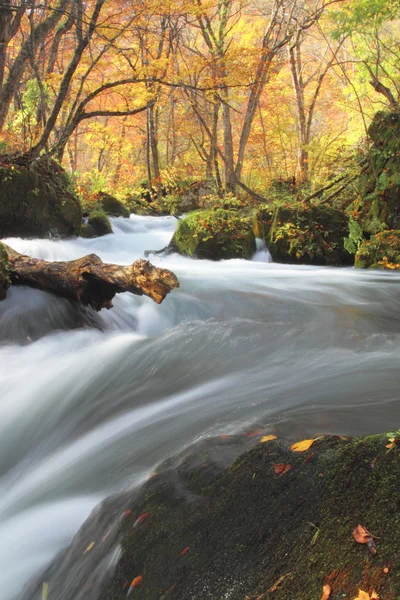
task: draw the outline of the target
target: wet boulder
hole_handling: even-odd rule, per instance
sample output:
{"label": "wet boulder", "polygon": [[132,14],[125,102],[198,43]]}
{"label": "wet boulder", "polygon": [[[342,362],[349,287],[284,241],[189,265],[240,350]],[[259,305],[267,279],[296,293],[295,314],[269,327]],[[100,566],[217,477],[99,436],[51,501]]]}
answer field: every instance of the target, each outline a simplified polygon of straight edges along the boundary
{"label": "wet boulder", "polygon": [[389,269],[393,270],[400,269],[400,230],[392,230],[379,233],[373,236],[368,240],[361,243],[355,258],[355,266],[359,268],[368,268]]}
{"label": "wet boulder", "polygon": [[236,212],[222,209],[197,211],[190,213],[183,219],[179,223],[170,245],[170,249],[183,255],[205,259],[216,260],[238,258],[251,258],[255,252],[256,246],[251,221],[248,217]]}
{"label": "wet boulder", "polygon": [[112,233],[113,233],[112,227],[109,219],[105,211],[99,209],[95,209],[89,213],[86,223],[82,226],[81,231],[81,237],[91,238],[98,237]]}
{"label": "wet boulder", "polygon": [[339,210],[323,204],[303,203],[294,202],[261,206],[256,212],[253,218],[253,228],[256,237],[264,239],[274,261],[285,263],[340,266],[353,264],[353,257],[345,248],[345,240],[349,234],[347,214]]}
{"label": "wet boulder", "polygon": [[2,156],[0,163],[0,237],[23,236],[34,236],[41,237],[50,234],[56,234],[61,236],[78,235],[80,230],[82,214],[82,210],[67,174],[60,165],[53,160],[43,158],[34,163],[12,160]]}
{"label": "wet boulder", "polygon": [[107,215],[115,217],[122,217],[129,218],[130,212],[127,206],[123,202],[119,200],[115,197],[105,192],[98,192],[91,198],[91,202],[99,204]]}
{"label": "wet boulder", "polygon": [[[385,600],[396,600],[400,586],[400,566],[397,555],[400,538],[400,522],[398,518],[400,455],[397,442],[387,451],[388,438],[383,435],[355,439],[327,436],[299,446],[297,451],[283,440],[268,440],[243,453],[229,467],[236,436],[206,441],[180,458],[166,462],[141,490],[124,492],[109,499],[89,517],[71,544],[32,585],[23,596],[23,600],[40,600],[44,582],[57,593],[58,600],[125,600],[128,594],[144,600],[169,597],[175,600],[228,598],[232,600],[273,596],[275,600],[301,600],[322,597],[323,586],[329,585],[331,600],[357,598],[359,588],[370,593],[374,590]],[[375,538],[368,534],[364,544],[354,532],[361,523]]]}

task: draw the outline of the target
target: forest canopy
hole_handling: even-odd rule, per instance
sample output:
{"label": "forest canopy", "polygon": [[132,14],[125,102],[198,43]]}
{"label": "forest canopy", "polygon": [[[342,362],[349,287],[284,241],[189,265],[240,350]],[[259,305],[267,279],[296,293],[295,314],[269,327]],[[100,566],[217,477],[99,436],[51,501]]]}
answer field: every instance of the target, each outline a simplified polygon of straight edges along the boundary
{"label": "forest canopy", "polygon": [[333,165],[343,164],[365,143],[366,131],[373,115],[384,107],[397,106],[400,89],[400,4],[398,0],[129,0],[0,0],[0,150],[3,154],[17,152],[33,159],[44,153],[57,157],[80,185],[92,192],[107,190],[122,194],[144,179],[154,184],[187,178],[212,178],[226,193],[240,188],[261,193],[274,179],[320,184],[332,175]]}

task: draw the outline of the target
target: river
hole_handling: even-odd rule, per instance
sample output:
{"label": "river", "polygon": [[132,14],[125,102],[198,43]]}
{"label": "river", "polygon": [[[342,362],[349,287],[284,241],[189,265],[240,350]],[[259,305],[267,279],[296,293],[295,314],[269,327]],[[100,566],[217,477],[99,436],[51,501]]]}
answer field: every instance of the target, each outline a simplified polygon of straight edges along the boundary
{"label": "river", "polygon": [[[322,433],[361,434],[387,431],[400,426],[400,276],[394,273],[272,264],[265,250],[260,250],[253,261],[237,260],[214,262],[189,259],[175,255],[151,257],[152,262],[176,272],[181,284],[159,307],[147,298],[126,294],[116,297],[113,309],[96,314],[46,293],[26,288],[12,288],[0,308],[0,600],[15,600],[30,577],[47,564],[71,539],[95,505],[111,493],[141,483],[160,461],[205,436],[229,434],[258,428],[295,439]],[[114,234],[95,239],[47,240],[4,240],[19,252],[50,260],[70,260],[94,251],[106,262],[126,264],[143,255],[144,250],[164,248],[171,237],[177,221],[173,217],[154,218],[133,216],[129,219],[112,219]]]}

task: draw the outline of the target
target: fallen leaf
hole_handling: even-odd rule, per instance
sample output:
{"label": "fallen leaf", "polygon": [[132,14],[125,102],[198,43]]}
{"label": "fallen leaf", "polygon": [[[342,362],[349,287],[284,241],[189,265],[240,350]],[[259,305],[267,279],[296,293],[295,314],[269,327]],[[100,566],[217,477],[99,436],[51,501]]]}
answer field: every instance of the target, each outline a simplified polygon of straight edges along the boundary
{"label": "fallen leaf", "polygon": [[323,593],[321,599],[322,600],[329,600],[329,599],[331,595],[331,586],[329,585],[324,585],[323,588]]}
{"label": "fallen leaf", "polygon": [[372,536],[365,527],[360,524],[354,529],[353,534],[355,541],[361,544],[366,544],[371,538],[372,540]]}
{"label": "fallen leaf", "polygon": [[359,589],[359,591],[358,596],[353,600],[371,600],[369,593],[368,593],[364,591]]}
{"label": "fallen leaf", "polygon": [[284,579],[290,575],[291,575],[291,573],[287,573],[279,578],[272,587],[268,589],[268,593],[275,592],[278,587],[283,581]]}
{"label": "fallen leaf", "polygon": [[386,447],[386,448],[390,449],[394,447],[395,445],[395,443],[389,443],[391,444],[387,444]]}
{"label": "fallen leaf", "polygon": [[353,600],[379,600],[380,598],[379,594],[374,590],[375,591],[372,591],[371,595],[368,593],[364,591],[359,589],[358,596]]}
{"label": "fallen leaf", "polygon": [[190,549],[189,547],[185,547],[180,553],[181,556],[186,554],[189,550]]}
{"label": "fallen leaf", "polygon": [[123,516],[130,516],[132,514],[132,510],[127,510],[123,512]]}
{"label": "fallen leaf", "polygon": [[42,589],[42,599],[40,600],[47,600],[48,598],[48,584],[47,582],[43,582]]}
{"label": "fallen leaf", "polygon": [[390,567],[384,567],[383,569],[383,573],[386,574],[388,574],[390,570]]}
{"label": "fallen leaf", "polygon": [[297,443],[291,445],[291,450],[297,452],[303,452],[308,450],[314,443],[316,441],[319,439],[322,439],[323,436],[322,436],[312,439],[303,440]]}
{"label": "fallen leaf", "polygon": [[268,436],[263,436],[260,440],[261,443],[264,443],[273,440],[277,439],[277,436],[273,435],[266,435]]}
{"label": "fallen leaf", "polygon": [[273,467],[275,474],[280,474],[280,476],[282,476],[288,472],[292,467],[292,465],[291,464],[279,463],[278,464],[274,464]]}
{"label": "fallen leaf", "polygon": [[137,518],[137,519],[134,524],[134,527],[136,527],[142,523],[149,517],[149,513],[147,512],[143,513]]}
{"label": "fallen leaf", "polygon": [[90,552],[90,550],[94,547],[95,543],[96,542],[91,542],[87,547],[83,554],[85,554],[89,552]]}
{"label": "fallen leaf", "polygon": [[143,576],[138,575],[140,576],[135,577],[132,581],[130,585],[131,588],[137,587],[142,583],[143,577]]}

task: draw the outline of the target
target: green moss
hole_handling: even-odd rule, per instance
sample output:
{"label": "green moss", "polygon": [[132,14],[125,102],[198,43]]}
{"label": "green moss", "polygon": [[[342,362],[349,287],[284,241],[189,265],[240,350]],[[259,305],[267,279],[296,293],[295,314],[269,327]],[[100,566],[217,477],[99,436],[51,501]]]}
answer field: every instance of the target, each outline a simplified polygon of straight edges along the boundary
{"label": "green moss", "polygon": [[375,234],[387,229],[400,229],[400,111],[381,111],[376,114],[368,130],[368,135],[372,143],[368,156],[369,165],[359,179],[357,183],[358,197],[350,208],[352,216],[357,219],[366,233]]}
{"label": "green moss", "polygon": [[355,259],[355,267],[361,268],[400,269],[400,230],[392,230],[379,233],[371,237],[369,241],[364,241],[360,246]]}
{"label": "green moss", "polygon": [[70,183],[63,169],[55,161],[42,159],[29,166],[19,165],[11,161],[5,162],[4,156],[0,169],[0,236],[42,236],[52,232],[62,235],[73,235],[78,234],[80,230],[82,211],[77,197],[71,190]]}
{"label": "green moss", "polygon": [[103,209],[107,215],[117,217],[123,217],[128,218],[130,214],[129,210],[125,204],[113,196],[107,193],[103,192],[99,192],[93,196],[92,201],[100,203]]}
{"label": "green moss", "polygon": [[251,258],[255,251],[255,238],[249,218],[233,211],[218,209],[191,212],[185,219],[180,221],[172,240],[171,245],[180,254],[215,260],[235,258]]}
{"label": "green moss", "polygon": [[105,235],[112,233],[112,228],[111,224],[107,215],[103,210],[98,209],[94,210],[89,214],[87,222],[82,228],[81,235],[84,237],[97,237]]}
{"label": "green moss", "polygon": [[352,264],[352,257],[346,249],[344,242],[349,234],[347,216],[341,211],[325,205],[308,203],[285,202],[280,204],[273,204],[259,207],[253,216],[253,228],[256,236],[264,238],[274,260],[278,262],[300,263],[322,265],[335,265]]}
{"label": "green moss", "polygon": [[4,246],[0,241],[0,300],[4,299],[6,295],[6,291],[9,286],[10,282],[9,275],[9,263],[7,253]]}

